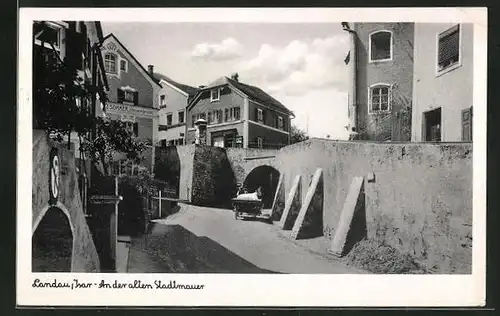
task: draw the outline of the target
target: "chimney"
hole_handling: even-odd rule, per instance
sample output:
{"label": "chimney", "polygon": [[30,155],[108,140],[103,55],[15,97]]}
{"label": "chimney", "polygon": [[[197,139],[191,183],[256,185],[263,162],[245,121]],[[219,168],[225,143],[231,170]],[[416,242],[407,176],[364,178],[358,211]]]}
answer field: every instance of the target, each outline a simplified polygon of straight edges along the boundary
{"label": "chimney", "polygon": [[239,80],[239,74],[237,73],[235,73],[231,75],[231,79],[238,82]]}
{"label": "chimney", "polygon": [[154,65],[148,65],[148,71],[150,75],[153,75],[154,71]]}

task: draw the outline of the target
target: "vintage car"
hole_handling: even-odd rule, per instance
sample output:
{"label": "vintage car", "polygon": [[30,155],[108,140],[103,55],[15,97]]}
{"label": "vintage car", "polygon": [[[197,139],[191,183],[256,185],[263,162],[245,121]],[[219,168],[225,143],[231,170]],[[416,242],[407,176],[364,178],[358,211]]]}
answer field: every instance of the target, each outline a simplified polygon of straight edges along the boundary
{"label": "vintage car", "polygon": [[242,189],[238,190],[237,196],[232,199],[233,208],[235,213],[235,218],[236,220],[244,218],[261,218],[265,219],[270,222],[272,221],[270,214],[263,213],[263,202],[261,198],[262,197],[261,188],[258,188],[255,192],[251,193],[246,193],[246,190]]}

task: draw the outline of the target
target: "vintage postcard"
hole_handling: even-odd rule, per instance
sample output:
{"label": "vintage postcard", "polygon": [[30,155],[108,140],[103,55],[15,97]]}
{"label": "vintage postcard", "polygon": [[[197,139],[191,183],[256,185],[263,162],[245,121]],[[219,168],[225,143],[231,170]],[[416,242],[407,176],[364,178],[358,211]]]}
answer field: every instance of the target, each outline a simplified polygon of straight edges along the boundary
{"label": "vintage postcard", "polygon": [[485,8],[274,8],[194,8],[87,8],[21,8],[19,24],[18,190],[17,211],[17,306],[215,306],[270,307],[425,306],[485,306],[487,12]]}

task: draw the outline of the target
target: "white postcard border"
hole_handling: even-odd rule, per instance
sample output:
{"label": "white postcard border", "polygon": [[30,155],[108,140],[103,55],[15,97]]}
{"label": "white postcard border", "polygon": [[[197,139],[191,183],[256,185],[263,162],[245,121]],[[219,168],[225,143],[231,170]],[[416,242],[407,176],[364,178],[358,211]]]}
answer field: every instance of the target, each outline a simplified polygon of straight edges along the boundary
{"label": "white postcard border", "polygon": [[[485,8],[324,8],[235,9],[221,8],[192,9],[170,8],[131,8],[127,9],[109,8],[21,8],[19,18],[19,65],[17,159],[18,188],[17,205],[17,305],[58,306],[340,306],[482,306],[485,301],[486,242],[486,88],[487,58],[487,12]],[[473,262],[471,275],[332,275],[318,274],[296,275],[252,274],[62,274],[51,273],[36,274],[31,272],[31,203],[28,197],[32,196],[32,116],[31,93],[32,82],[31,36],[33,20],[94,20],[110,22],[154,21],[173,22],[240,22],[339,23],[343,21],[376,22],[474,22],[474,89],[473,228]],[[153,283],[156,279],[167,283],[171,280],[185,284],[204,284],[204,290],[79,289],[70,290],[31,287],[36,278],[46,281],[70,282],[74,279],[84,282],[98,283],[104,280],[109,283],[140,280],[144,283]]]}

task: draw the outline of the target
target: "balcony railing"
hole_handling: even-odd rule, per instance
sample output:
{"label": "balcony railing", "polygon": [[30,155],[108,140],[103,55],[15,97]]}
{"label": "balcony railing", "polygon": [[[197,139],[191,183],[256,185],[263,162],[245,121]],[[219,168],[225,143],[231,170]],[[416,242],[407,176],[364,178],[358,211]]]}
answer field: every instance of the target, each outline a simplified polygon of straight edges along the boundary
{"label": "balcony railing", "polygon": [[[248,144],[248,148],[263,149],[279,149],[287,145],[288,144],[280,143],[275,143],[263,142],[259,144],[258,142],[249,142]],[[227,148],[243,148],[243,144],[242,143],[232,142],[227,142],[223,145]]]}

